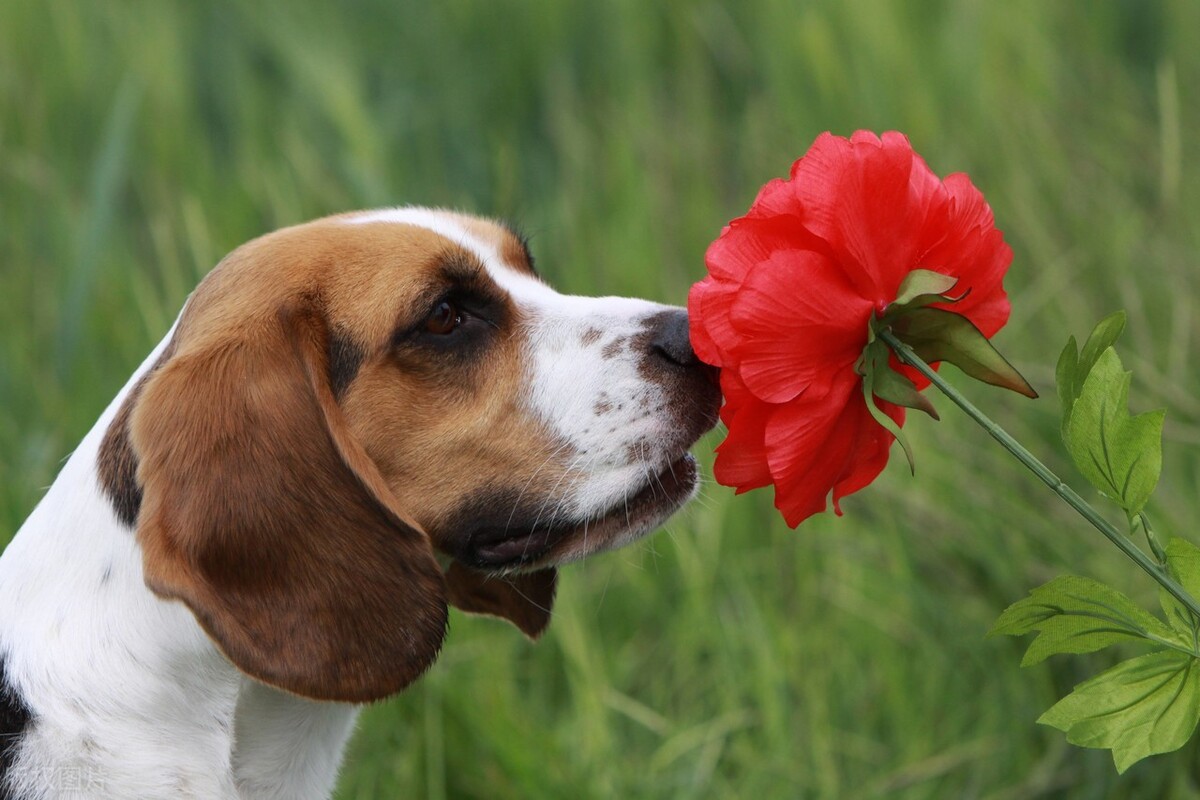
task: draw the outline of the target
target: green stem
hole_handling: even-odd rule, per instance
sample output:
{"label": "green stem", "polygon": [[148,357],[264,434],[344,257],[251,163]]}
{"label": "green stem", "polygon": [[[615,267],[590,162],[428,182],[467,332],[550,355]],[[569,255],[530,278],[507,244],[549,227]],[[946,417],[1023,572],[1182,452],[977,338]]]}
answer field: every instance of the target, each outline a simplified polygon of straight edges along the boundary
{"label": "green stem", "polygon": [[908,346],[897,338],[889,328],[877,332],[878,337],[887,343],[901,361],[915,368],[928,379],[1023,464],[1174,597],[1200,619],[1200,605],[1182,586],[1177,583],[1163,566],[1157,564],[1123,534],[1097,513],[1095,509],[1059,478],[1039,460],[949,384]]}

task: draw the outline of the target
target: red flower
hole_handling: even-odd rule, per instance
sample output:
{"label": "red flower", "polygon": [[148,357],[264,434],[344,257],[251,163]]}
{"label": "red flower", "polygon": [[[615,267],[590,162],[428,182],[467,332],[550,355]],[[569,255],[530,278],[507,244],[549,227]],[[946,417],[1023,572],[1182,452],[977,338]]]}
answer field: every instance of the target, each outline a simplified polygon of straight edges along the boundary
{"label": "red flower", "polygon": [[[693,345],[700,359],[720,368],[725,403],[720,414],[730,433],[718,449],[714,471],[717,481],[742,491],[775,484],[776,504],[791,527],[823,509],[831,492],[836,513],[839,499],[869,484],[884,468],[893,437],[870,415],[854,365],[867,343],[869,321],[895,301],[900,284],[911,271],[921,269],[957,277],[954,294],[966,296],[951,307],[989,338],[1005,324],[1011,310],[1001,282],[1013,254],[994,225],[991,209],[966,175],[954,174],[941,181],[915,152],[903,134],[858,132],[848,140],[825,132],[792,167],[790,180],[775,179],[763,187],[746,216],[733,220],[706,252],[707,277],[692,287],[688,300]],[[904,408],[875,398],[876,406],[901,425]],[[892,364],[920,388],[928,384],[915,371]]]}

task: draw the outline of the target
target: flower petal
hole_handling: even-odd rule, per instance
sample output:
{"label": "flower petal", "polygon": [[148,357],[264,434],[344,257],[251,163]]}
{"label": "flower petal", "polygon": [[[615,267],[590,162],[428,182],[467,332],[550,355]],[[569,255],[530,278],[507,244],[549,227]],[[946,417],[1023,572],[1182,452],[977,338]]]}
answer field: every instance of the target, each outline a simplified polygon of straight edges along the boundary
{"label": "flower petal", "polygon": [[1007,322],[1010,307],[1001,283],[1012,259],[1012,250],[1004,243],[1002,233],[995,229],[992,211],[977,188],[963,174],[953,174],[944,179],[948,202],[929,215],[922,232],[924,247],[916,266],[920,268],[931,268],[960,278],[955,292],[967,292],[960,302],[946,308],[967,317],[987,336],[992,336]]}
{"label": "flower petal", "polygon": [[838,444],[843,437],[857,432],[847,430],[840,422],[856,383],[851,373],[835,383],[833,388],[823,399],[813,399],[802,396],[793,402],[781,405],[767,421],[765,435],[769,444],[767,458],[772,480],[776,487],[776,506],[783,514],[788,524],[793,527],[806,518],[825,509],[827,498],[844,466],[847,452]]}
{"label": "flower petal", "polygon": [[833,375],[853,363],[866,344],[867,326],[872,310],[870,303],[857,295],[830,267],[827,257],[811,251],[779,250],[747,278],[731,308],[732,326],[743,339],[736,349],[742,379],[754,395],[768,402],[787,402],[810,388],[819,395],[825,395]]}
{"label": "flower petal", "polygon": [[793,210],[791,214],[764,216],[745,216],[732,221],[706,251],[705,261],[710,274],[720,279],[740,284],[757,266],[770,259],[777,249],[810,250],[829,253],[828,245],[804,226]]}
{"label": "flower petal", "polygon": [[944,192],[939,181],[913,152],[905,136],[890,132],[881,139],[860,131],[850,140],[823,134],[793,167],[792,177],[806,228],[828,242],[837,255],[837,264],[863,297],[884,305],[891,301],[914,260],[918,235],[928,207]]}
{"label": "flower petal", "polygon": [[[805,410],[800,402],[783,406],[768,422],[766,435],[769,442],[791,442],[784,451],[767,453],[776,490],[776,505],[783,514],[788,525],[794,527],[811,515],[826,510],[828,498],[832,492],[835,511],[840,514],[838,502],[841,498],[869,484],[885,466],[893,437],[869,415],[858,381],[843,381],[840,392],[841,402],[825,402]],[[881,407],[900,425],[904,419],[903,409],[881,402]]]}
{"label": "flower petal", "polygon": [[785,215],[794,215],[796,211],[796,201],[791,182],[777,178],[770,181],[762,187],[752,204],[747,216],[762,217]]}
{"label": "flower petal", "polygon": [[769,485],[771,477],[767,464],[767,452],[765,431],[768,418],[775,407],[759,401],[750,394],[731,371],[724,371],[721,376],[722,390],[726,398],[720,415],[728,429],[728,435],[724,442],[716,448],[717,457],[714,463],[714,478],[723,485],[736,487],[738,493]]}
{"label": "flower petal", "polygon": [[734,362],[728,349],[738,343],[740,337],[731,325],[731,307],[737,296],[737,286],[726,282],[718,281],[710,277],[693,285],[688,295],[688,311],[690,338],[693,349],[699,359],[710,365],[721,367],[732,366]]}
{"label": "flower petal", "polygon": [[[889,449],[895,437],[871,418],[863,397],[863,402],[855,404],[849,411],[860,416],[858,421],[859,437],[852,449],[855,455],[848,465],[848,470],[834,485],[832,498],[835,513],[841,515],[840,500],[870,484],[882,471],[888,461]],[[877,405],[901,427],[904,423],[906,414],[905,409],[887,402],[878,401]]]}

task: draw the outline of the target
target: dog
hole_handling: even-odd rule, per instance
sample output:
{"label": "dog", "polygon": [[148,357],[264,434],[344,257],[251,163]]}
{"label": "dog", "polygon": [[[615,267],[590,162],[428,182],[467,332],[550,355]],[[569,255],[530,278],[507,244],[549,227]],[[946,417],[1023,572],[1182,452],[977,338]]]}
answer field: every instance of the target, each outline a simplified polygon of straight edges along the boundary
{"label": "dog", "polygon": [[420,676],[436,658],[446,633],[448,606],[503,617],[534,638],[549,624],[559,565],[631,542],[653,530],[695,494],[699,475],[689,448],[716,423],[720,397],[713,372],[690,349],[686,310],[636,299],[563,296],[539,279],[525,241],[505,224],[449,211],[410,207],[337,215],[267,234],[234,250],[197,286],[173,327],[103,413],[0,559],[0,798],[327,798],[360,704],[394,695]]}

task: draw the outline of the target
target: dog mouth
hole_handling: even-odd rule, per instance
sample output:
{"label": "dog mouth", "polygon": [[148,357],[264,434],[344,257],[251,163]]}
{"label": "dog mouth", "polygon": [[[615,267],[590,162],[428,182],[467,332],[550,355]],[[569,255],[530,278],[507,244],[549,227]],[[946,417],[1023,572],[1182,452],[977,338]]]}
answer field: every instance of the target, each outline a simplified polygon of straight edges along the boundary
{"label": "dog mouth", "polygon": [[491,571],[508,571],[574,560],[596,551],[622,545],[656,528],[691,498],[699,479],[698,468],[694,457],[688,452],[657,473],[650,476],[609,508],[588,518],[562,521],[547,518],[542,509],[526,510],[515,507],[504,524],[475,527],[456,557],[468,566]]}

